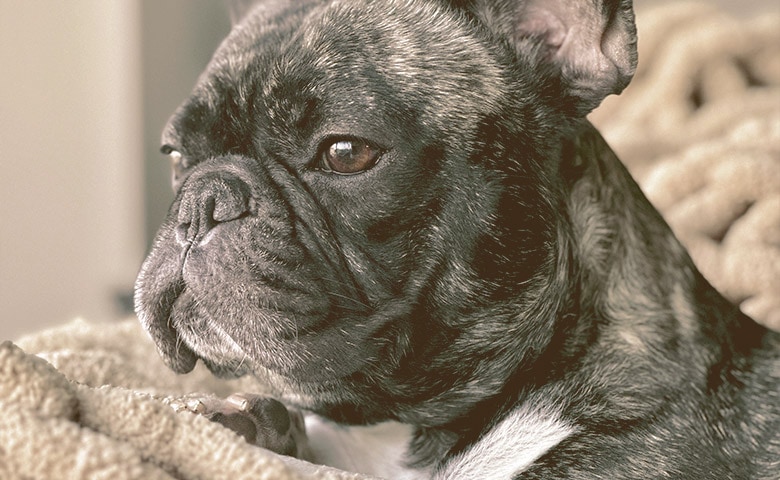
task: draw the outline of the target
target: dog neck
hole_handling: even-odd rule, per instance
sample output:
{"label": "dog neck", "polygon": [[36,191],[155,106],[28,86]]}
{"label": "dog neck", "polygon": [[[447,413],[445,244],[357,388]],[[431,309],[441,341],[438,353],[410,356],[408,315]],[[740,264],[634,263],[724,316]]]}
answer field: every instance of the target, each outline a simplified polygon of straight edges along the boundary
{"label": "dog neck", "polygon": [[[729,305],[698,273],[688,255],[598,132],[586,121],[562,150],[561,169],[566,214],[557,226],[556,263],[547,273],[545,305],[525,305],[518,317],[520,324],[547,320],[547,326],[535,332],[510,335],[513,345],[504,359],[514,359],[516,365],[499,391],[459,405],[463,413],[443,426],[419,429],[410,449],[418,465],[429,465],[442,458],[475,460],[488,431],[522,437],[527,425],[546,426],[548,443],[509,455],[516,459],[535,459],[577,431],[599,431],[640,421],[660,409],[664,399],[696,387],[703,392],[732,356],[752,346],[724,345],[723,338],[739,329],[746,331],[756,327],[734,307]],[[516,418],[517,409],[535,414]],[[691,367],[680,373],[680,363]]]}

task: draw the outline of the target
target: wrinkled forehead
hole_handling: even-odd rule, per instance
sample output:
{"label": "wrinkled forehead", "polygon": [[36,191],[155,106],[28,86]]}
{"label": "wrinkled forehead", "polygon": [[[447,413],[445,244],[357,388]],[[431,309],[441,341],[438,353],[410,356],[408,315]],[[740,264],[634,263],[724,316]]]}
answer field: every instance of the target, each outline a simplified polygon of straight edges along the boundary
{"label": "wrinkled forehead", "polygon": [[319,107],[332,110],[351,109],[349,116],[359,122],[362,115],[411,116],[440,130],[446,130],[450,124],[475,121],[495,108],[503,96],[506,82],[494,49],[467,18],[429,2],[384,0],[339,2],[298,7],[276,12],[257,10],[236,27],[217,53],[206,75],[216,77],[243,90],[237,94],[249,97],[250,90],[264,99],[267,109],[282,108],[281,104],[303,116],[308,105],[316,103]]}

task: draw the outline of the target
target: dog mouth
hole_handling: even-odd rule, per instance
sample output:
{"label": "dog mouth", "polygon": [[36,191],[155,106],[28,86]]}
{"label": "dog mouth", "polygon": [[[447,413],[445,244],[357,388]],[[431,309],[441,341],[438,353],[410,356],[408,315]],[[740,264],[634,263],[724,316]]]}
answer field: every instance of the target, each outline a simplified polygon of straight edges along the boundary
{"label": "dog mouth", "polygon": [[357,289],[335,260],[341,254],[327,243],[330,235],[311,221],[308,225],[290,211],[289,202],[268,192],[279,191],[264,185],[258,175],[248,179],[247,169],[233,168],[233,177],[213,168],[189,178],[172,206],[136,281],[136,311],[142,324],[155,342],[162,357],[169,367],[179,373],[191,372],[199,358],[217,376],[233,377],[264,370],[303,382],[313,382],[345,376],[355,372],[372,358],[372,338],[383,322],[368,320],[370,307],[358,299]]}
{"label": "dog mouth", "polygon": [[[230,271],[225,250],[218,247],[225,238],[216,231],[207,248],[194,246],[174,257],[176,265],[159,266],[157,262],[173,262],[170,255],[150,255],[139,277],[136,290],[136,309],[142,324],[151,335],[167,365],[179,374],[192,371],[199,358],[218,377],[235,377],[264,370],[303,382],[311,382],[348,375],[361,368],[368,358],[353,346],[369,343],[374,330],[353,307],[348,311],[333,302],[331,297],[320,292],[313,275],[293,282],[280,272],[271,272],[271,267],[261,268],[259,259],[253,262],[253,268],[263,272],[255,276]],[[302,267],[295,268],[295,276],[300,278]],[[212,261],[215,257],[220,259],[218,264]],[[303,288],[308,282],[314,285]]]}
{"label": "dog mouth", "polygon": [[[159,352],[167,365],[178,373],[189,373],[200,359],[212,373],[220,377],[236,377],[267,370],[299,382],[317,382],[349,375],[360,369],[370,357],[365,348],[370,348],[373,331],[368,328],[368,322],[362,322],[356,329],[354,321],[330,316],[319,318],[306,329],[299,328],[292,319],[297,316],[293,313],[259,308],[246,302],[238,302],[236,307],[223,317],[215,317],[221,309],[218,305],[210,308],[198,302],[192,290],[185,285],[178,292],[174,291],[158,297],[142,293],[137,296],[139,318],[156,343]],[[355,348],[360,343],[361,349]]]}

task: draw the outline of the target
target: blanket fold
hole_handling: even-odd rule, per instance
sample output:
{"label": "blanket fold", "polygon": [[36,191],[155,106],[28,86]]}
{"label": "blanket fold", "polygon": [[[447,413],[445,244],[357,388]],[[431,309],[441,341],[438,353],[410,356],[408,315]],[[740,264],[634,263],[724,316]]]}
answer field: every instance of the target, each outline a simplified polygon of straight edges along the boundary
{"label": "blanket fold", "polygon": [[205,392],[225,395],[229,392],[263,390],[254,379],[220,380],[213,377],[201,365],[191,375],[177,376],[165,367],[135,318],[110,326],[79,321],[18,341],[25,350],[9,341],[0,345],[0,407],[7,414],[0,416],[0,479],[220,479],[299,479],[303,474],[323,478],[355,480],[368,477],[287,459],[249,444],[231,431],[198,415],[187,412],[177,413],[167,405],[173,399],[191,392]]}

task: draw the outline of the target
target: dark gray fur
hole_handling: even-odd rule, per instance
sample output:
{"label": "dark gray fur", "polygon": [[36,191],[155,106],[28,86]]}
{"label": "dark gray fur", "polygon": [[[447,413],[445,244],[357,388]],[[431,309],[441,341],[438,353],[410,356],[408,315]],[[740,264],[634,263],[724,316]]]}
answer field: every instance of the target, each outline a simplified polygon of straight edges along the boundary
{"label": "dark gray fur", "polygon": [[[167,363],[176,371],[188,372],[199,358],[221,375],[255,374],[277,388],[280,399],[339,422],[361,424],[393,419],[416,426],[412,461],[437,469],[476,442],[521,403],[555,404],[577,431],[516,476],[525,479],[629,479],[644,478],[777,479],[780,468],[780,341],[719,296],[695,269],[687,254],[585,116],[605,95],[621,91],[636,67],[635,36],[630,1],[337,1],[263,2],[254,10],[239,5],[233,15],[238,23],[164,133],[165,150],[182,152],[173,178],[177,196],[138,278],[136,309]],[[334,138],[364,138],[384,148],[377,165],[359,175],[336,176],[317,167],[316,159]],[[559,50],[557,31],[534,16],[540,6],[575,13],[558,16],[565,28],[585,21],[597,33]],[[581,45],[600,45],[598,60],[583,63]]]}

